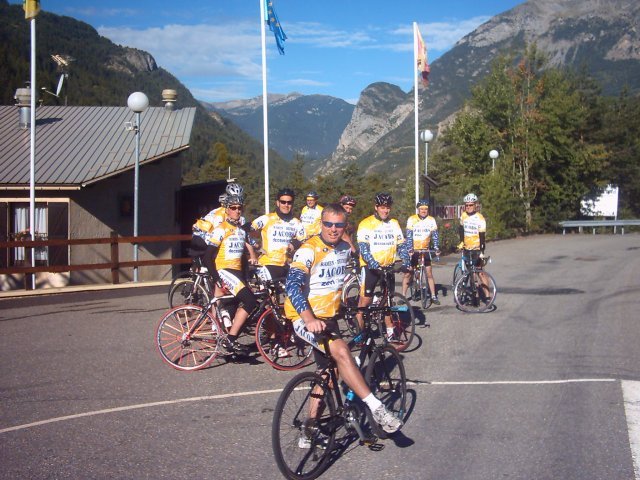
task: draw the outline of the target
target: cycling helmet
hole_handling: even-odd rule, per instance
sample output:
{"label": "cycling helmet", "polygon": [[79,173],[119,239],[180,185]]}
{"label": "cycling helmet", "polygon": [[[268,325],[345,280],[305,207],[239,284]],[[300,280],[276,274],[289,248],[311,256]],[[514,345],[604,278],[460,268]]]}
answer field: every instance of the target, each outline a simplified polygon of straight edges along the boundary
{"label": "cycling helmet", "polygon": [[429,200],[427,199],[420,199],[416,204],[416,208],[423,206],[429,207]]}
{"label": "cycling helmet", "polygon": [[225,206],[234,205],[243,205],[245,200],[244,195],[227,195],[226,197]]}
{"label": "cycling helmet", "polygon": [[277,199],[279,199],[283,196],[290,196],[295,199],[295,194],[293,190],[293,189],[286,187],[280,189],[277,193]]}
{"label": "cycling helmet", "polygon": [[478,200],[477,196],[473,193],[468,193],[464,198],[464,203],[476,203]]}
{"label": "cycling helmet", "polygon": [[387,193],[378,193],[375,197],[375,205],[378,206],[387,206],[391,207],[393,203],[393,199],[391,195]]}
{"label": "cycling helmet", "polygon": [[314,191],[309,191],[306,195],[307,198],[311,197],[312,198],[318,199],[319,197],[319,195]]}
{"label": "cycling helmet", "polygon": [[226,193],[230,195],[244,195],[244,190],[242,186],[237,183],[228,183],[226,187]]}
{"label": "cycling helmet", "polygon": [[345,205],[350,205],[355,207],[357,202],[355,198],[349,195],[343,195],[340,199],[340,204]]}
{"label": "cycling helmet", "polygon": [[226,193],[223,193],[219,195],[218,199],[220,204],[223,205],[225,204],[227,195]]}

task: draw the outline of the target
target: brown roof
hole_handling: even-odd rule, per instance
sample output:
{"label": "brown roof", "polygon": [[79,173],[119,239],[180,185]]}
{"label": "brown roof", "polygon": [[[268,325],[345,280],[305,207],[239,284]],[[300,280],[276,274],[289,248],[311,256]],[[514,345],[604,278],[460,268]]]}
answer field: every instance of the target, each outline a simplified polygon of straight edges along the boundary
{"label": "brown roof", "polygon": [[[89,107],[39,106],[36,113],[36,135],[35,180],[36,188],[81,187],[134,168],[135,160],[135,133],[125,129],[125,122],[135,122],[135,114],[127,107]],[[140,164],[151,162],[188,148],[196,109],[192,107],[169,111],[162,107],[151,107],[141,114]],[[19,108],[15,106],[0,106],[0,188],[28,188],[30,180],[30,129],[19,129]]]}

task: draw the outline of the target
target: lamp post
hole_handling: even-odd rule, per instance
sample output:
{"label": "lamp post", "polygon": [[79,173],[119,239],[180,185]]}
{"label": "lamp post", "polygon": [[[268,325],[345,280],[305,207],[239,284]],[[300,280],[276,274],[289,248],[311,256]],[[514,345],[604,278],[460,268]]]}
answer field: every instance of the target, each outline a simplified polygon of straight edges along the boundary
{"label": "lamp post", "polygon": [[[135,124],[134,128],[135,134],[135,156],[134,179],[134,207],[133,234],[134,238],[138,236],[139,211],[139,173],[140,151],[140,137],[141,113],[147,109],[149,105],[148,97],[143,92],[134,92],[128,98],[127,102],[128,106],[135,114]],[[133,243],[133,258],[134,262],[138,262],[138,243]],[[134,282],[138,282],[138,266],[134,265]]]}
{"label": "lamp post", "polygon": [[492,160],[492,174],[495,170],[495,160],[499,157],[499,153],[497,150],[493,149],[489,152],[489,156]]}
{"label": "lamp post", "polygon": [[420,134],[420,138],[425,144],[425,177],[428,173],[428,169],[427,171],[428,163],[428,146],[429,142],[433,139],[433,134],[430,130],[426,129],[428,130],[423,130]]}

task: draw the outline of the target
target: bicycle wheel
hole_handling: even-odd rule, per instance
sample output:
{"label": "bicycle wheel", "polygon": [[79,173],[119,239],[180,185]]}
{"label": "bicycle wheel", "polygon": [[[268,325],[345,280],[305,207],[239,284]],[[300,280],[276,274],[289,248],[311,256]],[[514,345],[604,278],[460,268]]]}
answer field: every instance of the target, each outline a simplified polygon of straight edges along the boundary
{"label": "bicycle wheel", "polygon": [[[454,290],[454,299],[460,310],[467,312],[474,312],[478,313],[486,311],[492,307],[497,293],[497,288],[494,279],[489,273],[484,271],[480,272],[475,271],[471,271],[462,276],[455,285]],[[483,283],[482,276],[485,279]]]}
{"label": "bicycle wheel", "polygon": [[171,308],[181,305],[190,304],[195,305],[206,306],[210,300],[209,294],[203,284],[195,281],[193,277],[178,279],[174,284],[169,293],[169,304]]}
{"label": "bicycle wheel", "polygon": [[327,466],[335,440],[336,430],[339,424],[335,419],[336,411],[332,393],[319,374],[311,372],[302,372],[289,381],[282,392],[276,405],[272,425],[272,446],[277,466],[286,479],[314,479],[320,476]]}
{"label": "bicycle wheel", "polygon": [[425,266],[420,269],[419,278],[419,285],[420,299],[422,308],[426,310],[431,306],[432,302],[431,294],[429,288],[427,270]]}
{"label": "bicycle wheel", "polygon": [[392,344],[396,350],[401,351],[406,350],[413,340],[415,332],[415,317],[412,307],[404,296],[395,292],[391,298],[391,319],[394,329],[394,335],[396,339]]}
{"label": "bicycle wheel", "polygon": [[454,268],[453,276],[453,280],[451,286],[454,287],[459,279],[463,274],[462,269],[462,268],[459,261]]}
{"label": "bicycle wheel", "polygon": [[295,370],[308,365],[313,361],[311,357],[312,349],[311,345],[305,342],[295,335],[291,322],[285,319],[280,319],[269,306],[260,316],[255,327],[255,342],[259,352],[266,362],[277,370]]}
{"label": "bicycle wheel", "polygon": [[[387,409],[403,421],[406,414],[406,401],[407,393],[405,369],[400,354],[389,345],[379,349],[375,349],[365,372],[365,380],[376,397],[384,404]],[[374,421],[371,410],[366,408],[367,418],[371,429],[379,438],[387,438],[388,434]]]}
{"label": "bicycle wheel", "polygon": [[357,306],[359,297],[360,285],[359,280],[357,276],[353,276],[349,279],[348,279],[343,288],[341,296],[341,301],[343,305],[354,307]]}
{"label": "bicycle wheel", "polygon": [[203,311],[201,307],[194,305],[182,305],[167,312],[160,321],[156,333],[156,344],[162,359],[174,368],[184,371],[198,370],[210,364],[220,352],[222,348],[218,341],[223,334],[218,324],[207,311],[204,318],[191,334],[189,332],[194,323],[199,321]]}

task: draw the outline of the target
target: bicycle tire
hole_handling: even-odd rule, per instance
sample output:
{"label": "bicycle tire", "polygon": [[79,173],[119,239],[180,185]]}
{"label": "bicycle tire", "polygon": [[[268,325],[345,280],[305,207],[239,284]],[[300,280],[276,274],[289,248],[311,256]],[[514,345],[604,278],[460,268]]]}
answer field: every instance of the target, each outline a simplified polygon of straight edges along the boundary
{"label": "bicycle tire", "polygon": [[[295,334],[291,323],[286,319],[284,325],[270,306],[263,311],[256,323],[255,332],[255,342],[260,354],[267,363],[277,370],[288,371],[296,370],[304,367],[314,362],[311,355],[313,347],[299,338]],[[282,355],[282,349],[286,350],[287,355]]]}
{"label": "bicycle tire", "polygon": [[411,305],[404,296],[398,293],[394,293],[391,298],[391,319],[394,329],[394,335],[397,341],[392,343],[395,349],[399,351],[405,351],[411,344],[415,334],[415,316]]}
{"label": "bicycle tire", "polygon": [[[335,441],[336,431],[339,425],[336,421],[336,409],[331,389],[326,385],[319,374],[312,372],[302,372],[290,380],[282,391],[275,408],[272,424],[272,447],[277,466],[282,474],[288,479],[310,480],[319,477],[327,467]],[[321,411],[316,419],[310,418],[311,401],[315,403]],[[310,448],[301,448],[300,443],[303,436],[310,440]]]}
{"label": "bicycle tire", "polygon": [[[406,406],[407,394],[406,375],[403,362],[399,353],[391,345],[374,350],[365,372],[365,380],[374,395],[384,404],[386,408],[404,422],[407,411]],[[380,438],[386,438],[390,435],[381,428],[373,419],[372,411],[367,407],[366,412],[370,428]]]}
{"label": "bicycle tire", "polygon": [[208,311],[204,320],[189,337],[188,333],[194,323],[198,320],[203,311],[202,307],[195,305],[181,305],[166,312],[159,322],[156,333],[156,345],[161,358],[173,368],[183,371],[192,371],[207,367],[219,354],[222,347],[218,341],[223,335],[221,328]]}
{"label": "bicycle tire", "polygon": [[462,268],[459,260],[454,268],[453,276],[453,280],[451,286],[454,287],[459,279],[463,274]]}
{"label": "bicycle tire", "polygon": [[454,288],[454,299],[460,310],[469,313],[482,313],[492,308],[497,294],[497,287],[495,281],[490,273],[483,271],[482,272],[486,277],[488,281],[488,294],[479,292],[477,285],[471,283],[477,274],[479,276],[480,272],[474,271],[470,271],[465,274],[459,279]]}
{"label": "bicycle tire", "polygon": [[169,302],[170,308],[187,304],[205,306],[210,302],[210,296],[206,289],[201,283],[197,283],[192,277],[177,280],[169,292]]}
{"label": "bicycle tire", "polygon": [[427,270],[426,266],[422,266],[420,270],[419,279],[419,283],[420,299],[421,305],[424,310],[428,309],[432,305],[432,301],[431,294],[429,288]]}
{"label": "bicycle tire", "polygon": [[353,276],[344,284],[341,296],[341,300],[342,304],[346,306],[353,307],[357,306],[360,292],[360,284],[358,276]]}

